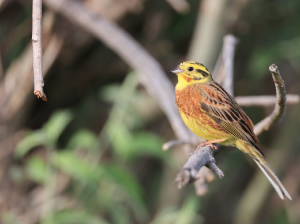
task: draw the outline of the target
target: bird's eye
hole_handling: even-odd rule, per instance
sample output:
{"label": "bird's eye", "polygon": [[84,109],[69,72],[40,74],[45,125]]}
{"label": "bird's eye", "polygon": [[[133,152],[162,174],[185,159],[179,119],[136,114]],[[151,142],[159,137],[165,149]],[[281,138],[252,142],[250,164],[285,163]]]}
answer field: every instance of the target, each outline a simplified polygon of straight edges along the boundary
{"label": "bird's eye", "polygon": [[193,71],[195,69],[193,67],[189,67],[188,69],[189,71]]}

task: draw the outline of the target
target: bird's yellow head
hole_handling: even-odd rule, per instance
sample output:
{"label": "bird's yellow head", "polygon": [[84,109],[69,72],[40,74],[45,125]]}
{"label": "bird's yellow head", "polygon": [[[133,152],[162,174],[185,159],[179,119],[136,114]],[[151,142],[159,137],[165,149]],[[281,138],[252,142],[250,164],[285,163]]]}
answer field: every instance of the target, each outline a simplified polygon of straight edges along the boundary
{"label": "bird's yellow head", "polygon": [[186,61],[184,62],[183,62],[174,69],[169,72],[171,72],[175,73],[178,77],[178,83],[176,87],[177,90],[185,88],[186,86],[198,83],[208,83],[212,81],[213,81],[211,74],[209,73],[207,69],[203,64],[193,61]]}

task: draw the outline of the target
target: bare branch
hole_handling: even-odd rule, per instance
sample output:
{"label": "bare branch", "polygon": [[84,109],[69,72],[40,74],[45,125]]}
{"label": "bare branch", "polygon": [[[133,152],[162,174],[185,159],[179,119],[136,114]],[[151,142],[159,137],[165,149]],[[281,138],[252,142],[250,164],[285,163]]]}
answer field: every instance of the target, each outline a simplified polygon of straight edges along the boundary
{"label": "bare branch", "polygon": [[233,65],[235,50],[236,45],[238,42],[237,37],[236,39],[233,35],[229,34],[230,35],[226,35],[223,39],[223,46],[220,54],[212,74],[216,82],[217,82],[224,85],[223,86],[233,97],[233,89],[234,91],[233,84]]}
{"label": "bare branch", "polygon": [[215,150],[206,146],[201,148],[196,152],[191,155],[180,171],[179,171],[175,180],[178,184],[178,188],[181,188],[187,184],[197,179],[197,175],[199,171],[203,166],[207,166],[212,170],[213,170],[218,177],[221,178],[224,176],[223,172],[219,169],[215,162],[215,160],[213,156],[215,152]]}
{"label": "bare branch", "polygon": [[[266,107],[273,106],[275,105],[277,101],[277,97],[275,96],[269,96],[265,95],[267,96],[241,96],[235,97],[236,102],[241,106],[245,107],[256,106]],[[300,98],[299,95],[293,94],[287,94],[286,97],[286,103],[287,105],[291,105],[296,104],[300,102]]]}
{"label": "bare branch", "polygon": [[194,186],[196,191],[196,194],[199,196],[204,196],[208,191],[208,186],[207,182],[210,182],[214,180],[215,178],[215,176],[212,171],[205,166],[203,166],[200,170],[196,176],[196,178],[194,182]]}
{"label": "bare branch", "polygon": [[285,105],[286,97],[286,92],[284,82],[281,76],[277,66],[273,63],[269,68],[269,69],[272,74],[273,80],[275,84],[276,90],[277,102],[273,111],[270,115],[255,125],[254,130],[255,134],[258,135],[262,133],[264,131],[269,130],[270,126],[274,123],[280,119],[284,112],[286,104]]}
{"label": "bare branch", "polygon": [[33,56],[33,60],[34,82],[34,94],[38,96],[37,97],[43,99],[41,100],[47,101],[46,95],[43,91],[44,82],[43,77],[42,56],[42,0],[33,0],[32,11],[32,36]]}
{"label": "bare branch", "polygon": [[0,0],[0,10],[2,6],[6,1],[7,0]]}
{"label": "bare branch", "polygon": [[[26,102],[27,95],[32,91],[33,83],[28,81],[32,75],[32,48],[29,44],[19,57],[11,64],[7,70],[3,80],[0,84],[0,140],[6,136],[11,134],[15,130],[17,129],[19,119],[26,114],[24,111],[28,105]],[[45,32],[51,36],[49,41],[44,52],[44,59],[43,63],[44,71],[44,75],[46,75],[49,69],[57,57],[62,47],[64,39],[59,37],[55,34],[50,35],[49,30]]]}

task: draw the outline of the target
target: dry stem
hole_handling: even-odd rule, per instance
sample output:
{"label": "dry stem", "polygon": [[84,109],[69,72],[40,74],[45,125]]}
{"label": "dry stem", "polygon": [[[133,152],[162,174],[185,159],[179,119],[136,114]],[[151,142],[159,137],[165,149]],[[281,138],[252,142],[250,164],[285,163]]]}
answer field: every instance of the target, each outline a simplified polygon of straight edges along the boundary
{"label": "dry stem", "polygon": [[42,56],[42,0],[33,0],[32,11],[32,36],[33,56],[33,60],[34,82],[34,93],[39,99],[39,96],[42,100],[47,101],[46,95],[43,91],[44,82],[43,77]]}

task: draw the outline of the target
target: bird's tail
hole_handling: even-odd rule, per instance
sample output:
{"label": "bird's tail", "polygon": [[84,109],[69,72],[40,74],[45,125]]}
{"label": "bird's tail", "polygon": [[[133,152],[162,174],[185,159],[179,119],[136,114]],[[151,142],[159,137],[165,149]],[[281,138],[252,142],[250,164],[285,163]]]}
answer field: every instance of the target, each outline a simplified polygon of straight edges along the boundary
{"label": "bird's tail", "polygon": [[273,170],[266,160],[266,159],[260,156],[258,156],[262,158],[253,158],[256,163],[263,172],[270,182],[282,200],[286,197],[292,200],[291,196],[289,194],[278,178]]}
{"label": "bird's tail", "polygon": [[268,179],[282,200],[286,197],[292,200],[291,196],[289,194],[284,187],[280,181],[262,153],[261,151],[249,145],[242,141],[236,141],[236,146],[242,151],[250,155]]}

